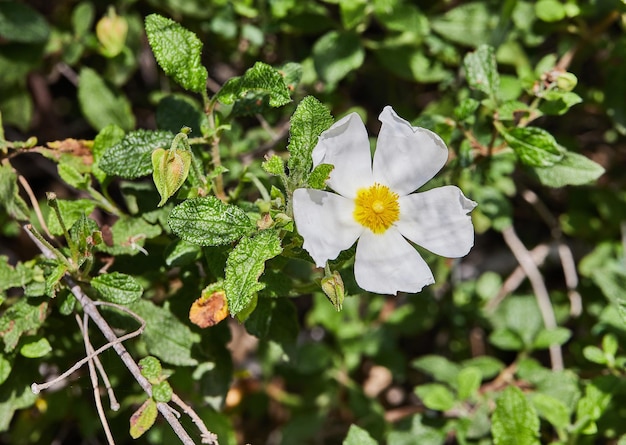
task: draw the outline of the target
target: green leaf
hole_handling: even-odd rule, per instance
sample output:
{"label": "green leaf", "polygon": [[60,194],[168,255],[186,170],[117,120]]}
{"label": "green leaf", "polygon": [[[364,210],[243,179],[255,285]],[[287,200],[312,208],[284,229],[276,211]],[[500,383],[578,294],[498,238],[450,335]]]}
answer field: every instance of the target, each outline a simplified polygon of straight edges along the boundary
{"label": "green leaf", "polygon": [[128,179],[133,179],[151,174],[153,170],[151,156],[153,151],[158,148],[170,147],[174,137],[172,133],[165,131],[152,131],[141,129],[139,130],[130,132],[118,143],[107,149],[99,163],[99,167],[107,174],[113,176],[119,176]]}
{"label": "green leaf", "polygon": [[485,2],[477,2],[462,3],[458,6],[448,11],[440,17],[435,17],[431,22],[432,29],[445,39],[464,46],[476,47],[482,44],[488,43],[490,36],[498,21],[498,15],[492,13]]}
{"label": "green leaf", "polygon": [[18,372],[13,372],[0,388],[0,431],[6,431],[10,428],[11,421],[16,411],[32,406],[39,397],[31,391],[32,378],[37,378],[40,376],[34,376],[27,368]]}
{"label": "green leaf", "polygon": [[12,357],[11,359],[7,358],[4,354],[0,353],[0,385],[1,385],[6,381],[10,374],[12,369]]}
{"label": "green leaf", "polygon": [[605,170],[603,167],[585,156],[570,151],[566,151],[562,160],[552,166],[546,167],[534,167],[531,171],[539,180],[544,185],[551,187],[562,187],[568,185],[582,185],[594,181],[604,174]]}
{"label": "green leaf", "polygon": [[502,136],[509,145],[516,153],[522,162],[528,166],[537,167],[550,167],[560,162],[564,157],[566,150],[559,146],[553,136],[548,132],[540,128],[534,127],[516,127],[516,128],[501,131]]}
{"label": "green leaf", "polygon": [[570,414],[568,409],[562,401],[540,392],[533,393],[531,400],[540,417],[541,416],[549,422],[555,427],[559,429],[565,429],[570,423]]}
{"label": "green leaf", "polygon": [[389,433],[387,443],[395,445],[443,445],[445,442],[445,430],[438,428],[429,426],[429,421],[422,422],[423,415],[418,414],[411,417],[410,422],[404,421],[405,425],[408,423],[408,427],[401,430],[395,429]]}
{"label": "green leaf", "polygon": [[273,155],[262,163],[262,168],[268,173],[276,176],[280,176],[285,174],[285,168],[283,159],[277,155]]}
{"label": "green leaf", "polygon": [[151,14],[145,18],[145,27],[148,40],[157,61],[166,74],[171,77],[185,89],[196,92],[205,91],[208,74],[206,69],[201,62],[202,43],[195,34],[173,21],[157,14]]}
{"label": "green leaf", "polygon": [[87,35],[87,34],[93,25],[95,14],[95,8],[91,2],[84,1],[76,5],[72,12],[71,19],[74,35],[80,39]]}
{"label": "green leaf", "polygon": [[176,134],[184,127],[190,127],[192,135],[201,135],[203,123],[206,119],[199,104],[193,98],[178,94],[176,95],[170,95],[165,97],[159,101],[156,111],[156,119],[157,127],[162,130],[166,130]]}
{"label": "green leaf", "polygon": [[13,169],[9,164],[0,165],[0,208],[4,208],[9,216],[20,221],[25,221],[29,220],[29,210],[27,205],[24,200],[20,197],[17,185],[17,175]]}
{"label": "green leaf", "polygon": [[23,345],[20,349],[20,354],[27,358],[39,358],[44,356],[49,353],[52,349],[51,345],[46,338],[42,337],[37,337],[30,340]]}
{"label": "green leaf", "polygon": [[339,0],[340,13],[342,22],[344,29],[353,29],[363,22],[367,14],[368,0]]}
{"label": "green leaf", "polygon": [[85,67],[80,70],[78,89],[78,98],[83,114],[92,127],[99,131],[110,124],[114,124],[126,130],[131,130],[135,125],[135,119],[132,113],[131,105],[127,98],[121,92],[112,90],[96,72],[90,68]]}
{"label": "green leaf", "polygon": [[535,13],[540,20],[547,22],[556,22],[561,20],[566,17],[566,11],[564,5],[560,1],[556,0],[538,0],[535,4]]}
{"label": "green leaf", "polygon": [[169,244],[164,253],[166,266],[173,267],[184,266],[192,263],[200,257],[201,253],[201,247],[196,244],[193,244],[183,240],[176,240]]}
{"label": "green leaf", "polygon": [[143,291],[142,286],[137,282],[135,278],[129,275],[118,272],[99,275],[91,280],[91,286],[97,291],[104,300],[114,303],[123,305],[127,305],[141,298]]}
{"label": "green leaf", "polygon": [[110,229],[110,237],[113,244],[111,247],[103,243],[98,245],[97,249],[108,253],[112,255],[135,255],[141,252],[145,254],[146,252],[143,247],[147,239],[155,238],[163,232],[161,226],[155,224],[151,224],[142,218],[125,216],[118,219]]}
{"label": "green leaf", "polygon": [[[67,200],[61,199],[56,199],[64,224],[68,229],[84,215],[90,214],[94,209],[96,207],[93,201],[86,199]],[[50,233],[54,235],[63,235],[63,230],[55,211],[50,211],[47,219],[47,223]]]}
{"label": "green leaf", "polygon": [[266,286],[258,281],[265,268],[265,262],[282,252],[281,241],[277,231],[269,230],[263,230],[253,237],[244,237],[230,254],[226,265],[224,286],[231,315],[235,315],[244,309],[250,302],[254,294]]}
{"label": "green leaf", "polygon": [[593,281],[602,291],[610,303],[616,308],[624,323],[626,323],[626,295],[624,295],[624,289],[626,289],[626,271],[621,263],[614,261],[607,261],[602,267],[594,270],[591,276]]}
{"label": "green leaf", "polygon": [[496,408],[492,417],[492,433],[495,445],[537,445],[540,443],[538,439],[539,435],[539,419],[531,404],[528,401],[520,389],[514,386],[509,386],[501,394],[496,403]]}
{"label": "green leaf", "polygon": [[567,91],[559,91],[553,90],[545,93],[542,97],[546,100],[540,104],[539,109],[542,113],[549,115],[563,115],[573,106],[582,102],[582,98],[575,93]]}
{"label": "green leaf", "polygon": [[459,400],[465,400],[475,395],[480,387],[482,380],[482,374],[479,368],[471,367],[466,367],[460,371],[457,377],[457,393]]}
{"label": "green leaf", "polygon": [[156,402],[168,403],[171,400],[173,392],[171,386],[166,380],[155,384],[152,387],[152,396]]}
{"label": "green leaf", "polygon": [[302,100],[291,118],[290,137],[288,148],[290,155],[288,162],[289,174],[299,185],[299,179],[306,179],[312,166],[312,152],[317,144],[320,134],[327,129],[333,124],[334,120],[328,108],[319,101],[314,96],[307,96]]}
{"label": "green leaf", "polygon": [[322,36],[314,45],[312,51],[314,65],[316,70],[323,81],[329,84],[331,88],[350,73],[356,70],[362,65],[365,58],[365,52],[362,46],[358,35],[350,32],[339,32],[333,30]]}
{"label": "green leaf", "polygon": [[141,299],[128,306],[131,310],[145,320],[146,324],[145,330],[141,337],[145,342],[149,353],[157,357],[162,361],[177,366],[194,366],[199,363],[192,355],[191,350],[194,345],[200,341],[200,336],[192,331],[188,326],[175,317],[168,308],[157,306],[149,300]]}
{"label": "green leaf", "polygon": [[157,383],[162,375],[162,367],[160,361],[155,357],[151,356],[147,356],[140,360],[138,364],[140,368],[141,374],[151,383]]}
{"label": "green leaf", "polygon": [[376,445],[379,443],[372,438],[370,434],[365,430],[354,424],[352,424],[349,429],[348,433],[346,437],[342,443],[342,445]]}
{"label": "green leaf", "polygon": [[79,172],[73,165],[66,163],[59,163],[57,167],[60,178],[64,181],[69,185],[75,188],[83,190],[87,189],[87,188],[90,183],[90,179],[89,175]]}
{"label": "green leaf", "polygon": [[130,434],[133,439],[137,439],[150,429],[156,420],[158,411],[155,399],[149,398],[133,413],[130,419]]}
{"label": "green leaf", "polygon": [[447,383],[452,386],[456,385],[458,376],[460,369],[459,365],[456,364],[443,357],[434,355],[428,355],[415,359],[412,363],[413,367],[432,376],[435,380]]}
{"label": "green leaf", "polygon": [[498,329],[492,332],[489,336],[489,342],[493,345],[501,349],[506,350],[510,350],[519,351],[524,349],[524,343],[521,337],[514,331],[505,327],[504,329]]}
{"label": "green leaf", "polygon": [[0,318],[0,335],[5,343],[4,352],[8,353],[14,350],[20,338],[25,332],[39,328],[43,323],[46,318],[48,305],[45,301],[39,305],[31,304],[29,300],[22,298],[18,300],[18,302],[6,309]]}
{"label": "green leaf", "polygon": [[570,330],[566,328],[560,327],[552,329],[543,329],[539,331],[538,335],[534,338],[533,349],[546,349],[553,345],[562,345],[570,339],[572,334]]}
{"label": "green leaf", "polygon": [[9,1],[7,2],[0,2],[0,37],[12,42],[27,43],[42,43],[47,41],[50,33],[50,28],[44,17],[34,9],[26,4]]}
{"label": "green leaf", "polygon": [[329,178],[331,173],[335,166],[331,164],[318,164],[315,168],[311,173],[307,181],[308,185],[312,188],[321,190],[326,187],[326,182]]}
{"label": "green leaf", "polygon": [[478,369],[481,373],[483,379],[490,379],[496,376],[505,366],[501,361],[493,357],[489,356],[479,356],[468,360],[463,361],[461,364],[464,368],[466,367],[470,367]]}
{"label": "green leaf", "polygon": [[291,102],[290,91],[285,83],[285,79],[282,73],[271,66],[261,62],[256,62],[254,66],[246,71],[244,75],[240,77],[235,77],[228,80],[216,94],[217,99],[221,102],[228,105],[234,104],[233,109],[233,115],[239,115],[254,114],[264,110],[268,105],[271,107],[279,107]]}
{"label": "green leaf", "polygon": [[604,365],[608,362],[604,351],[597,347],[592,345],[586,346],[583,350],[583,356],[588,360],[597,364]]}
{"label": "green leaf", "polygon": [[254,230],[254,225],[242,209],[236,206],[226,204],[211,195],[187,200],[175,207],[170,214],[168,222],[173,232],[183,240],[203,246],[216,246],[231,243]]}
{"label": "green leaf", "polygon": [[425,384],[415,388],[415,392],[427,408],[439,411],[446,411],[452,408],[455,403],[455,398],[451,391],[444,385],[436,383]]}
{"label": "green leaf", "polygon": [[481,45],[473,52],[467,54],[464,59],[464,66],[468,83],[471,88],[476,89],[483,92],[495,102],[497,97],[500,86],[500,79],[498,74],[494,48],[487,45]]}

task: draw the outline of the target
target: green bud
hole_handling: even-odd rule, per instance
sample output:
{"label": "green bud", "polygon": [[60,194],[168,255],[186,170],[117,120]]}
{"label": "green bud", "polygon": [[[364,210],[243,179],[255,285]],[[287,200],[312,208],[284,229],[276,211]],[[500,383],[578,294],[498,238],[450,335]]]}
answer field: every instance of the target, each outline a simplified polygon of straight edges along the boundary
{"label": "green bud", "polygon": [[333,271],[330,275],[327,274],[321,281],[321,285],[322,289],[330,301],[338,312],[341,311],[345,295],[344,284],[342,279],[340,275],[337,271]]}
{"label": "green bud", "polygon": [[577,77],[573,74],[569,72],[560,73],[556,81],[558,87],[561,91],[568,92],[572,91],[576,87],[577,83]]}
{"label": "green bud", "polygon": [[120,54],[123,50],[125,46],[128,29],[128,22],[122,17],[117,15],[114,8],[110,7],[106,16],[105,16],[99,20],[96,26],[96,35],[101,47],[101,53],[107,57],[112,58]]}
{"label": "green bud", "polygon": [[189,173],[191,162],[191,154],[189,151],[172,149],[167,150],[159,148],[152,152],[153,178],[156,187],[161,197],[161,200],[158,205],[159,207],[164,205],[167,201],[182,185],[185,181]]}

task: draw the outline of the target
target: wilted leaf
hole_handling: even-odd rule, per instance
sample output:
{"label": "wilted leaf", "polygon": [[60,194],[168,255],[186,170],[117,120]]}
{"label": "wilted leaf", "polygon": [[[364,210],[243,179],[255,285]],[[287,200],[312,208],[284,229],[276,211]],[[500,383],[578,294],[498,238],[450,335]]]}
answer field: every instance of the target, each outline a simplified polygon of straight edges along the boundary
{"label": "wilted leaf", "polygon": [[189,320],[201,328],[212,327],[227,317],[228,313],[228,306],[225,291],[220,289],[215,289],[214,286],[210,286],[202,292],[202,296],[193,303],[190,309],[189,316]]}
{"label": "wilted leaf", "polygon": [[149,398],[134,412],[130,419],[130,434],[133,439],[136,439],[143,435],[145,432],[151,428],[155,421],[158,413],[156,402],[151,398]]}

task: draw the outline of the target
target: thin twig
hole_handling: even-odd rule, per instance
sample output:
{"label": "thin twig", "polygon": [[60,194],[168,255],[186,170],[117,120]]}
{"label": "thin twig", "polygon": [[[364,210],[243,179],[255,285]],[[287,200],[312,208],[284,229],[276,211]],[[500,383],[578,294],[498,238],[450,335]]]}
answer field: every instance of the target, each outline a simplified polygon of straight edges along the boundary
{"label": "thin twig", "polygon": [[[520,265],[529,279],[534,292],[544,322],[544,326],[548,329],[555,329],[557,326],[556,319],[546,286],[542,276],[530,253],[526,248],[515,232],[513,226],[509,226],[501,231],[505,241]],[[555,344],[549,347],[550,356],[553,370],[563,370],[563,361],[562,352],[560,346]]]}
{"label": "thin twig", "polygon": [[54,238],[50,233],[42,213],[38,202],[26,178],[21,175],[18,175],[18,179],[24,190],[28,196],[34,211],[41,226],[48,238],[52,239]]}
{"label": "thin twig", "polygon": [[[94,303],[82,290],[69,275],[65,275],[64,279],[71,292],[77,299],[82,306],[84,311],[93,321],[102,333],[106,340],[110,342],[118,355],[133,376],[145,392],[152,397],[152,387],[149,381],[142,375],[139,367],[120,341],[113,330],[108,323],[102,316]],[[172,428],[184,445],[195,445],[193,440],[172,412],[169,406],[165,403],[159,402],[156,407]],[[54,254],[29,231],[25,224],[23,228],[44,255],[48,258],[55,258]]]}
{"label": "thin twig", "polygon": [[[96,408],[109,445],[115,445],[115,442],[111,433],[109,425],[103,408],[98,382],[98,378],[95,365],[94,364],[94,359],[88,361],[89,373],[93,391]],[[93,347],[90,341],[88,331],[88,315],[84,315],[82,323],[77,313],[75,317],[83,336],[86,354],[89,354],[93,353]]]}
{"label": "thin twig", "polygon": [[188,415],[200,431],[203,444],[218,445],[218,439],[217,435],[209,431],[201,419],[195,411],[180,398],[177,394],[172,394],[172,401],[182,409],[184,413]]}

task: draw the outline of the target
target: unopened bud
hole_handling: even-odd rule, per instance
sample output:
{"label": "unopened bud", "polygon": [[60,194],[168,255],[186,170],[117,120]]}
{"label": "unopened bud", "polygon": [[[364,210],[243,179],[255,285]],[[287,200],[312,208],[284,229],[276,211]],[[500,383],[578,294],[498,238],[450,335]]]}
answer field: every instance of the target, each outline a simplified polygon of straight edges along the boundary
{"label": "unopened bud", "polygon": [[128,22],[122,17],[117,15],[114,8],[110,7],[106,16],[105,16],[99,20],[96,26],[96,35],[101,47],[101,53],[107,57],[112,58],[121,53],[125,46],[128,29]]}
{"label": "unopened bud", "polygon": [[159,148],[152,153],[153,175],[153,179],[156,187],[161,197],[161,200],[158,205],[159,207],[165,204],[170,197],[180,188],[187,178],[189,173],[191,162],[191,154],[189,151],[172,149],[167,150]]}
{"label": "unopened bud", "polygon": [[573,74],[569,72],[560,73],[556,81],[558,87],[561,91],[568,92],[572,91],[576,87],[577,83],[577,77]]}
{"label": "unopened bud", "polygon": [[337,311],[341,311],[345,295],[344,284],[342,279],[340,275],[337,271],[333,271],[331,275],[326,275],[321,281],[321,285],[322,289],[326,295]]}

